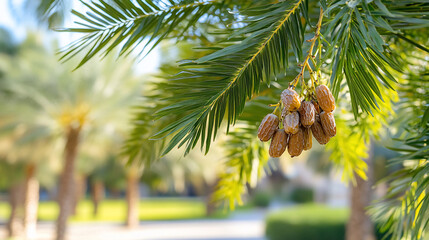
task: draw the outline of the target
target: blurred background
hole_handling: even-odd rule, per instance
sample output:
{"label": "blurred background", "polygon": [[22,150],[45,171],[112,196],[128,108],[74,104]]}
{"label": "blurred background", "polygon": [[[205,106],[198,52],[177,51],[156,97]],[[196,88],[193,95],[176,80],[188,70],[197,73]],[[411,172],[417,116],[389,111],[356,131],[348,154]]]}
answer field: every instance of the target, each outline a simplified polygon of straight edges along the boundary
{"label": "blurred background", "polygon": [[[315,141],[313,149],[292,160],[288,155],[278,159],[271,159],[258,184],[248,185],[241,205],[230,211],[228,206],[219,205],[211,201],[220,172],[224,171],[225,152],[215,145],[207,155],[195,151],[184,157],[182,151],[176,150],[149,166],[127,166],[121,154],[121,146],[130,127],[131,109],[146,88],[145,83],[168,71],[179,60],[189,55],[192,50],[192,44],[165,41],[141,61],[136,61],[136,55],[118,59],[109,54],[102,60],[92,60],[74,72],[77,62],[72,61],[61,62],[56,50],[80,37],[70,33],[56,32],[48,29],[57,26],[73,26],[73,18],[69,13],[71,9],[84,9],[83,4],[77,1],[64,1],[48,15],[43,15],[45,1],[16,1],[0,0],[0,218],[0,239],[53,239],[58,228],[55,223],[60,212],[61,184],[65,184],[61,172],[65,169],[64,160],[65,149],[72,147],[78,148],[73,176],[72,214],[67,235],[70,240],[148,239],[155,240],[199,239],[209,240],[316,239],[321,240],[344,239],[347,223],[351,210],[350,198],[353,191],[369,201],[383,195],[387,187],[383,184],[369,187],[396,169],[387,165],[387,160],[396,156],[395,152],[385,149],[380,143],[387,139],[371,140],[367,163],[374,166],[366,187],[358,189],[343,183],[340,172],[332,166],[329,153]],[[76,123],[83,127],[74,133],[69,127]],[[380,230],[374,225],[377,236],[381,239]],[[221,136],[216,143],[224,141]],[[75,143],[78,136],[82,140]]]}

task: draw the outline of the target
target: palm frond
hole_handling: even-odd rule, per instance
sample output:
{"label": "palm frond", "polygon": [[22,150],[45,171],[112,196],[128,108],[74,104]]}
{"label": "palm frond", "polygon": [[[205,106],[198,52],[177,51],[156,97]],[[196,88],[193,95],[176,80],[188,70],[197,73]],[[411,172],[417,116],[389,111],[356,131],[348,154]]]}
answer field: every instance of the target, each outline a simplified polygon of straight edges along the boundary
{"label": "palm frond", "polygon": [[374,205],[371,211],[375,219],[383,223],[383,227],[388,233],[392,233],[396,240],[403,239],[403,237],[410,237],[410,239],[425,239],[426,231],[429,220],[429,199],[427,193],[429,189],[429,183],[427,176],[429,169],[429,148],[428,144],[429,138],[429,122],[426,121],[425,130],[420,134],[414,137],[409,138],[404,141],[404,147],[396,150],[404,152],[402,156],[396,159],[396,161],[406,161],[408,162],[406,167],[396,172],[386,180],[391,181],[388,193],[383,200]]}
{"label": "palm frond", "polygon": [[45,24],[47,23],[49,27],[51,29],[62,25],[64,21],[67,16],[67,14],[70,10],[71,6],[71,2],[66,0],[39,0],[39,4],[36,10],[36,16],[40,23]]}
{"label": "palm frond", "polygon": [[400,120],[400,124],[405,125],[405,131],[402,137],[397,140],[398,147],[389,147],[402,154],[398,157],[390,160],[391,164],[398,165],[402,168],[395,172],[384,180],[390,185],[386,196],[382,199],[376,202],[371,209],[372,216],[378,221],[383,223],[383,229],[387,232],[392,234],[395,239],[425,239],[427,235],[427,225],[429,222],[429,199],[427,193],[429,189],[429,182],[427,175],[429,172],[429,110],[428,99],[429,74],[427,74],[427,64],[422,64],[416,74],[414,69],[407,73],[407,78],[398,90],[402,100],[399,105],[399,114],[403,116]]}
{"label": "palm frond", "polygon": [[96,2],[89,3],[81,1],[90,11],[85,15],[74,10],[71,12],[81,20],[77,24],[83,26],[79,28],[74,28],[58,29],[62,31],[80,33],[86,34],[83,37],[65,47],[61,51],[62,55],[61,59],[68,59],[74,56],[81,51],[86,51],[85,55],[77,67],[79,67],[90,59],[95,55],[104,51],[104,55],[110,52],[116,47],[121,45],[119,55],[126,55],[135,50],[138,45],[143,44],[143,47],[138,50],[142,52],[146,50],[149,52],[164,39],[171,36],[173,32],[177,32],[175,36],[177,38],[199,21],[209,22],[213,18],[213,14],[217,11],[219,19],[224,12],[219,10],[226,8],[223,0],[201,0],[197,1],[171,0],[167,2],[147,0],[134,1],[130,0],[118,0],[110,1],[100,0]]}
{"label": "palm frond", "polygon": [[[272,111],[268,104],[276,101],[276,98],[271,97],[272,93],[264,96],[260,96],[247,103],[243,112],[234,128],[229,134],[227,140],[221,144],[226,152],[226,164],[225,162],[226,171],[219,176],[220,180],[217,185],[215,194],[213,196],[213,200],[219,202],[226,202],[230,209],[234,209],[236,204],[242,204],[241,195],[246,191],[246,184],[253,188],[255,187],[259,178],[263,176],[269,158],[267,149],[268,145],[255,137],[261,118]],[[280,94],[281,90],[277,88],[276,94]],[[265,90],[270,92],[271,89]]]}
{"label": "palm frond", "polygon": [[139,104],[135,105],[131,110],[133,116],[131,120],[132,128],[129,133],[126,140],[123,144],[121,154],[127,158],[127,164],[133,164],[137,162],[146,166],[150,166],[151,163],[159,159],[165,144],[168,139],[152,140],[150,138],[153,134],[172,122],[178,120],[184,116],[182,115],[171,116],[160,120],[155,121],[154,114],[157,111],[168,106],[171,103],[167,101],[161,101],[162,97],[174,97],[169,93],[164,91],[166,82],[164,81],[147,83],[146,90],[148,93],[144,94],[139,100]]}
{"label": "palm frond", "polygon": [[362,2],[350,3],[340,1],[330,6],[327,11],[334,15],[325,31],[330,37],[330,45],[326,59],[333,58],[332,73],[330,80],[334,94],[337,98],[344,77],[350,90],[352,107],[356,119],[361,111],[373,114],[373,110],[379,110],[379,101],[386,101],[381,97],[380,87],[394,88],[396,82],[393,71],[402,72],[402,67],[398,60],[393,57],[392,51],[382,34],[390,33],[402,38],[423,50],[427,49],[420,44],[405,37],[401,32],[409,29],[428,28],[429,20],[424,10],[429,10],[427,3],[418,2],[388,1],[383,2],[379,0],[371,3]]}
{"label": "palm frond", "polygon": [[[173,93],[175,103],[157,112],[159,118],[185,113],[185,117],[171,124],[156,134],[153,138],[161,138],[174,134],[163,153],[169,152],[173,147],[186,145],[186,153],[196,146],[200,140],[202,149],[209,150],[211,142],[216,137],[217,131],[221,125],[226,114],[227,121],[227,132],[230,125],[235,123],[237,117],[243,110],[247,99],[258,93],[261,82],[269,83],[270,77],[288,64],[289,47],[297,58],[301,57],[301,46],[303,42],[305,25],[301,21],[300,16],[304,16],[307,10],[305,1],[300,0],[293,2],[284,2],[252,9],[246,12],[248,24],[244,27],[236,30],[234,35],[230,38],[235,44],[224,48],[197,60],[183,61],[184,70],[168,82],[167,91]],[[239,43],[235,43],[237,38],[242,39]],[[245,38],[240,37],[244,34]]]}
{"label": "palm frond", "polygon": [[151,117],[153,109],[149,107],[143,106],[135,106],[133,109],[133,117],[131,120],[133,127],[129,134],[128,133],[127,139],[122,146],[121,155],[124,155],[127,159],[127,164],[130,165],[138,161],[140,164],[149,165],[160,157],[159,154],[162,150],[164,142],[162,141],[155,141],[149,140],[152,132],[156,126]]}
{"label": "palm frond", "polygon": [[[402,71],[400,64],[391,57],[389,48],[373,23],[375,18],[371,17],[375,7],[362,2],[361,5],[352,6],[345,4],[341,7],[334,8],[336,12],[335,17],[329,23],[325,31],[326,33],[330,33],[330,46],[328,50],[327,58],[331,56],[333,60],[332,71],[330,82],[334,94],[337,98],[341,87],[344,77],[349,88],[353,112],[356,119],[361,111],[373,114],[373,110],[379,110],[378,101],[386,101],[382,97],[380,87],[387,87],[393,89],[396,80],[391,73],[393,71]],[[385,19],[381,19],[389,26]]]}
{"label": "palm frond", "polygon": [[326,147],[331,153],[330,158],[334,163],[336,168],[342,172],[342,179],[345,183],[350,181],[355,183],[355,174],[359,176],[363,179],[367,179],[366,173],[368,166],[364,160],[367,156],[367,147],[363,137],[359,130],[348,125],[346,120],[337,115],[336,117],[337,135],[329,141]]}
{"label": "palm frond", "polygon": [[385,30],[393,32],[398,32],[403,30],[416,29],[427,29],[429,26],[429,18],[428,14],[429,10],[429,3],[425,1],[410,1],[378,0],[374,2],[375,6],[368,5],[368,10],[371,10],[373,19],[372,24],[380,28],[384,28]]}

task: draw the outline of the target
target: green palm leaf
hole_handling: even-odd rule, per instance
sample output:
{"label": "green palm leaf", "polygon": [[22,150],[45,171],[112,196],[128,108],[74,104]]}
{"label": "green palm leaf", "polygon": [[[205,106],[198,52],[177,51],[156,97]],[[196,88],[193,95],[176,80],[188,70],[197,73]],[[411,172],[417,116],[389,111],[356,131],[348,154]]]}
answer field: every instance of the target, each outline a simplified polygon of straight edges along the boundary
{"label": "green palm leaf", "polygon": [[[402,72],[399,61],[392,55],[392,51],[381,33],[395,34],[403,39],[402,31],[413,28],[424,28],[429,26],[429,20],[425,11],[429,10],[429,5],[418,1],[414,2],[402,1],[383,1],[378,0],[371,3],[365,1],[355,2],[338,1],[329,7],[328,11],[335,16],[329,23],[324,33],[330,34],[330,45],[326,59],[333,58],[332,72],[330,83],[334,94],[337,98],[344,78],[346,80],[350,93],[353,112],[356,118],[363,112],[371,113],[379,108],[377,101],[384,101],[379,87],[393,88],[396,81],[393,75],[393,71]],[[411,41],[414,45],[423,50],[427,49],[418,43]]]}
{"label": "green palm leaf", "polygon": [[[168,3],[148,0],[131,1],[133,0],[118,0],[110,1],[100,0],[99,3],[95,2],[88,3],[84,1],[80,1],[91,10],[85,15],[74,10],[71,12],[81,20],[77,24],[81,25],[81,28],[73,28],[59,29],[62,31],[82,33],[86,35],[67,46],[61,51],[62,55],[61,59],[69,59],[84,50],[87,52],[77,67],[81,66],[95,55],[103,51],[106,54],[112,51],[115,47],[121,45],[119,55],[128,54],[135,49],[138,45],[143,44],[143,47],[139,49],[142,53],[147,47],[151,47],[148,52],[160,43],[162,39],[169,37],[176,31],[175,37],[179,37],[190,28],[204,16],[204,21],[209,22],[213,13],[222,9],[225,7],[224,1],[220,0],[197,1],[169,0]],[[143,43],[146,38],[147,42]]]}
{"label": "green palm leaf", "polygon": [[226,202],[230,209],[234,209],[236,203],[242,204],[241,196],[245,190],[246,183],[253,188],[255,187],[258,179],[263,176],[266,165],[269,159],[268,150],[268,144],[260,141],[255,135],[259,126],[261,119],[273,110],[268,104],[276,101],[276,96],[281,93],[281,85],[280,88],[273,88],[265,90],[263,96],[259,96],[246,104],[243,114],[239,118],[235,127],[229,134],[227,139],[222,144],[226,154],[226,171],[220,175],[220,180],[218,184],[214,195],[213,200],[220,202]]}
{"label": "green palm leaf", "polygon": [[[169,152],[173,147],[186,145],[186,154],[200,141],[202,150],[208,151],[212,140],[214,140],[225,116],[227,120],[227,132],[230,125],[235,123],[238,115],[242,112],[247,98],[251,98],[253,94],[258,93],[261,82],[269,83],[270,76],[282,69],[288,64],[289,48],[291,48],[297,60],[301,55],[302,51],[301,47],[304,37],[304,26],[300,18],[307,11],[306,2],[301,0],[292,2],[283,2],[251,9],[245,12],[247,25],[243,29],[238,29],[231,37],[235,44],[224,48],[195,61],[183,61],[184,70],[168,82],[166,91],[173,93],[175,99],[167,99],[176,103],[158,111],[157,116],[161,118],[167,116],[185,113],[185,117],[167,126],[153,137],[156,138],[163,138],[173,133],[172,139],[167,146],[164,153]],[[240,42],[236,44],[236,38],[242,38]]]}
{"label": "green palm leaf", "polygon": [[407,78],[399,89],[402,100],[399,104],[399,109],[398,114],[401,114],[400,123],[405,126],[405,136],[398,139],[397,146],[389,148],[401,154],[400,156],[390,160],[391,163],[396,165],[401,168],[387,177],[384,181],[390,185],[387,194],[382,199],[377,201],[370,210],[372,215],[375,219],[383,224],[383,229],[387,232],[392,234],[395,239],[427,239],[427,225],[429,221],[429,196],[427,192],[429,189],[429,181],[427,175],[429,171],[429,148],[428,144],[429,138],[429,108],[427,101],[429,94],[429,77],[427,64],[423,64],[415,74],[415,69],[411,70],[407,73]]}

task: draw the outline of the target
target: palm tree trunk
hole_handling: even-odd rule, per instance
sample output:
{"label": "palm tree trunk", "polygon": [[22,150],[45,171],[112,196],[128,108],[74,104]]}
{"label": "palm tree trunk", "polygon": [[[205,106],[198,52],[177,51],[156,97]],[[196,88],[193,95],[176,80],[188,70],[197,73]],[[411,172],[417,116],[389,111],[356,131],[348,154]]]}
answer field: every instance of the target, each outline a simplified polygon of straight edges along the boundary
{"label": "palm tree trunk", "polygon": [[371,140],[368,156],[369,157],[365,160],[368,165],[368,172],[367,170],[368,180],[366,181],[363,179],[356,175],[356,185],[351,187],[351,214],[347,225],[346,234],[346,240],[375,240],[376,238],[374,232],[374,225],[366,211],[366,208],[369,206],[372,199],[372,190],[371,190],[373,179],[373,144]]}
{"label": "palm tree trunk", "polygon": [[78,149],[79,141],[80,128],[76,128],[70,127],[68,131],[64,153],[65,161],[63,171],[61,176],[59,194],[59,202],[60,212],[57,220],[56,233],[56,240],[64,240],[66,235],[66,230],[68,218],[71,213],[73,204],[74,186],[74,164]]}
{"label": "palm tree trunk", "polygon": [[73,216],[76,215],[76,210],[79,203],[85,196],[86,190],[86,177],[83,175],[77,175],[75,178],[75,192],[73,200],[72,213],[71,213]]}
{"label": "palm tree trunk", "polygon": [[99,204],[100,202],[104,197],[105,192],[104,191],[104,186],[103,182],[96,180],[93,185],[92,190],[93,211],[93,215],[96,216],[98,215]]}
{"label": "palm tree trunk", "polygon": [[11,209],[11,211],[7,225],[8,233],[9,237],[12,238],[19,236],[17,235],[22,232],[22,221],[21,223],[22,218],[21,218],[23,213],[22,208],[23,191],[23,187],[24,187],[22,183],[16,183],[11,186],[9,192],[9,202]]}
{"label": "palm tree trunk", "polygon": [[36,165],[34,164],[28,164],[26,171],[25,185],[24,208],[24,232],[27,239],[34,239],[36,236],[36,232],[37,216],[39,200],[39,184],[38,180],[35,175]]}
{"label": "palm tree trunk", "polygon": [[127,217],[126,224],[128,228],[133,228],[138,226],[139,222],[139,184],[138,186],[139,181],[138,174],[135,172],[130,172],[127,177],[127,191],[126,195],[127,203]]}
{"label": "palm tree trunk", "polygon": [[206,194],[206,202],[205,200],[206,206],[206,216],[209,217],[213,215],[216,211],[217,207],[216,203],[214,200],[214,194],[216,190],[216,186],[217,186],[220,180],[220,178],[218,178],[212,183],[205,183],[207,191],[205,194]]}

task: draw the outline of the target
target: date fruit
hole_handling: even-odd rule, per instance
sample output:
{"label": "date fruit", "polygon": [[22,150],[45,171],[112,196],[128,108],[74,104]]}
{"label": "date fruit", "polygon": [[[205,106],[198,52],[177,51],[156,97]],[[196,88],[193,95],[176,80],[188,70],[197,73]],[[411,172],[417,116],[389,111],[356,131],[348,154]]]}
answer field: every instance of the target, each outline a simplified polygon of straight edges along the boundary
{"label": "date fruit", "polygon": [[269,150],[269,155],[272,157],[280,157],[284,152],[286,148],[288,141],[288,136],[285,132],[284,129],[277,129],[272,139]]}
{"label": "date fruit", "polygon": [[288,147],[288,152],[291,156],[292,157],[299,156],[302,152],[304,149],[304,133],[301,127],[296,134],[291,135],[289,140]]}
{"label": "date fruit", "polygon": [[281,100],[283,104],[286,109],[287,110],[292,112],[298,110],[301,104],[299,97],[299,96],[294,89],[288,88],[289,89],[285,89],[281,94]]}
{"label": "date fruit", "polygon": [[298,112],[294,111],[296,112],[292,112],[285,117],[283,121],[284,129],[287,134],[295,134],[297,133],[299,129],[299,125],[300,119]]}
{"label": "date fruit", "polygon": [[314,137],[319,143],[319,144],[323,145],[329,142],[330,138],[330,137],[326,135],[321,124],[318,116],[316,116],[316,119],[314,123],[311,127],[311,130]]}
{"label": "date fruit", "polygon": [[303,101],[299,110],[300,119],[301,123],[304,127],[309,127],[314,123],[315,115],[315,108],[314,106],[311,102],[307,101]]}
{"label": "date fruit", "polygon": [[266,141],[270,140],[278,127],[279,121],[278,117],[274,114],[269,114],[265,116],[260,125],[258,129],[258,137],[260,140],[265,142]]}
{"label": "date fruit", "polygon": [[312,134],[310,128],[303,128],[304,138],[304,150],[308,150],[312,148]]}
{"label": "date fruit", "polygon": [[316,87],[316,94],[317,100],[321,108],[326,112],[332,112],[335,108],[335,101],[333,96],[331,92],[327,86],[325,85],[318,85],[320,86]]}
{"label": "date fruit", "polygon": [[326,135],[330,137],[334,137],[336,134],[336,125],[334,116],[332,112],[323,112],[320,114],[320,118],[323,129]]}

